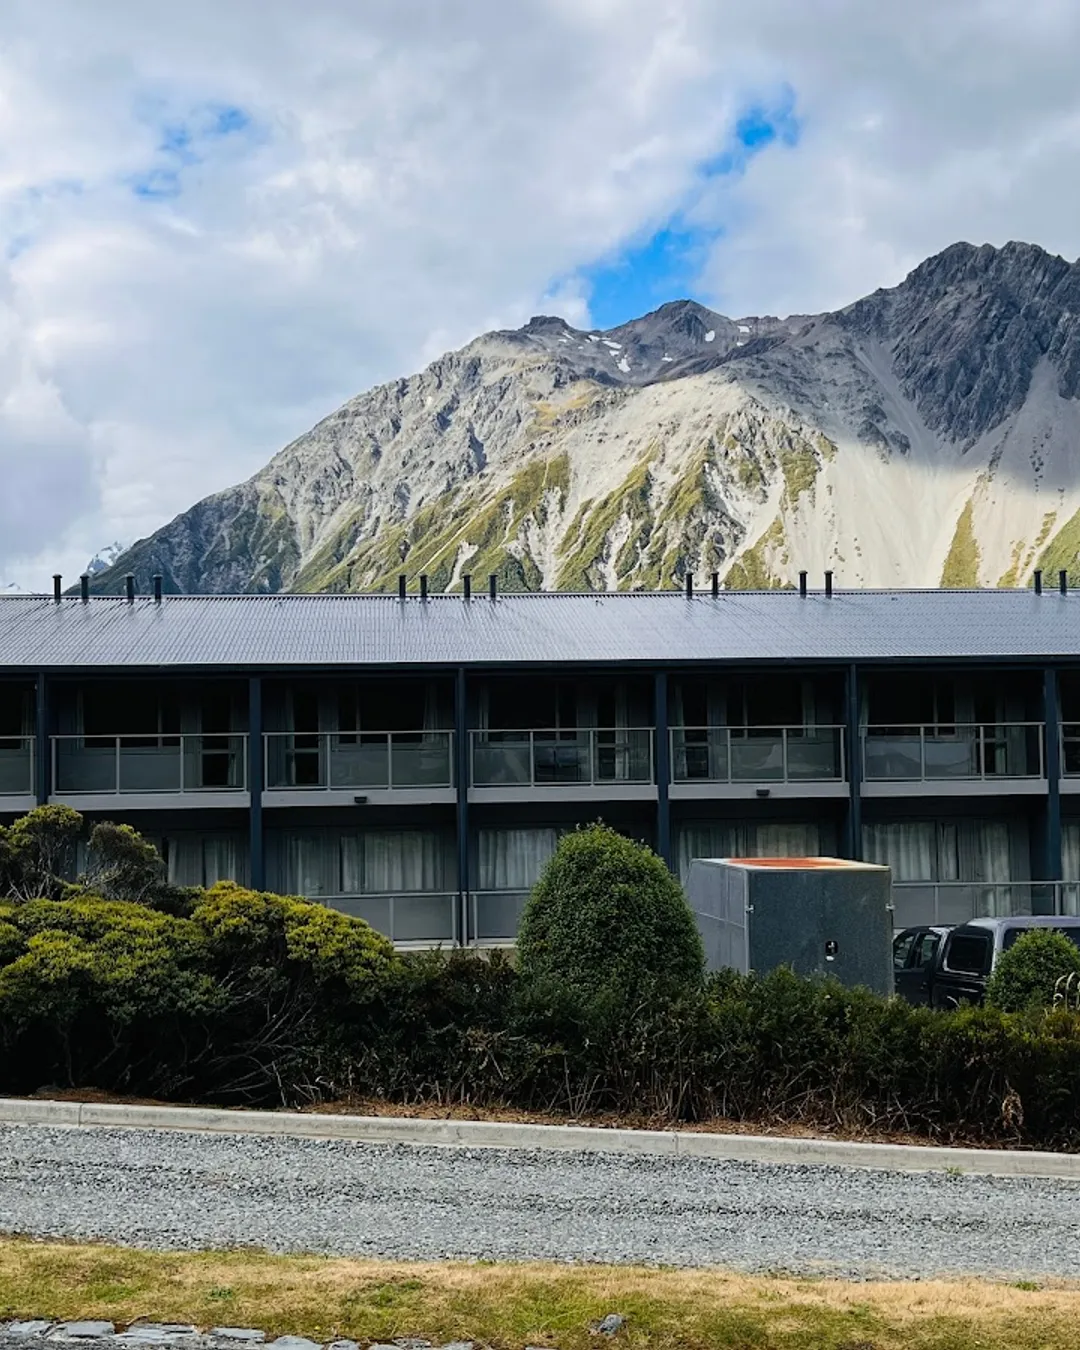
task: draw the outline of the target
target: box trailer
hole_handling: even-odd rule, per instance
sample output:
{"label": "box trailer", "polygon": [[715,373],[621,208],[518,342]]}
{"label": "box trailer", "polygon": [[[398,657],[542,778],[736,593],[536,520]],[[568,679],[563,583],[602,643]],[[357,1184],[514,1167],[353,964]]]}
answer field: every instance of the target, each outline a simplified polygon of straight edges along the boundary
{"label": "box trailer", "polygon": [[785,964],[801,975],[831,975],[847,986],[863,986],[884,995],[893,993],[891,874],[888,867],[832,858],[693,859],[687,881],[687,895],[701,934],[710,971],[725,968],[763,973]]}

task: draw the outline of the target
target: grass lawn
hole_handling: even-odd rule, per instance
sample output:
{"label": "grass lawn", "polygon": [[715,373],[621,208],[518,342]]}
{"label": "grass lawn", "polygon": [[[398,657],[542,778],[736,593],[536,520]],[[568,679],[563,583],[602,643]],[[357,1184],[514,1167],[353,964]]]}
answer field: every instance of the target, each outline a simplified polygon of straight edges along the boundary
{"label": "grass lawn", "polygon": [[904,1283],[847,1283],[830,1280],[751,1277],[720,1272],[593,1266],[474,1263],[414,1264],[312,1257],[276,1257],[255,1250],[177,1254],[0,1238],[0,1318],[101,1318],[123,1324],[140,1319],[261,1327],[271,1335],[290,1332],[326,1342],[338,1336],[367,1341],[414,1335],[440,1342],[463,1338],[507,1350],[533,1345],[569,1350],[599,1346],[589,1324],[616,1310],[629,1318],[614,1346],[720,1350],[724,1347],[781,1347],[793,1350],[994,1350],[1074,1350],[1080,1318],[1080,1288],[955,1281]]}

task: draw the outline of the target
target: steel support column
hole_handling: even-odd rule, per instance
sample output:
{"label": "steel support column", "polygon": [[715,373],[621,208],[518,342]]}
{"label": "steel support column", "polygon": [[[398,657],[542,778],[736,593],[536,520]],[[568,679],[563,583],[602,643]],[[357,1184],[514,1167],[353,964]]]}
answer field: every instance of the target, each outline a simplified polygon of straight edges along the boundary
{"label": "steel support column", "polygon": [[470,890],[468,805],[469,763],[468,712],[466,670],[462,666],[456,671],[454,709],[454,746],[456,802],[457,864],[457,879],[459,898],[458,936],[461,943],[466,946],[474,936],[469,931],[469,894]]}
{"label": "steel support column", "polygon": [[1062,831],[1060,781],[1061,777],[1061,761],[1060,714],[1057,671],[1051,667],[1044,669],[1043,686],[1043,710],[1045,729],[1045,768],[1048,789],[1045,806],[1045,826],[1043,842],[1042,880],[1060,880],[1062,876]]}
{"label": "steel support column", "polygon": [[670,810],[670,742],[668,712],[668,680],[666,672],[659,672],[655,675],[654,688],[654,702],[655,748],[654,761],[657,791],[656,851],[674,872],[671,833]]}
{"label": "steel support column", "polygon": [[845,750],[845,762],[848,774],[849,792],[845,846],[845,856],[854,860],[862,860],[862,811],[861,788],[863,767],[860,719],[860,692],[858,668],[854,663],[847,668],[845,702],[846,711]]}
{"label": "steel support column", "polygon": [[52,764],[50,730],[50,715],[48,699],[49,690],[46,672],[39,672],[36,679],[34,770],[34,786],[37,803],[42,806],[48,802],[52,789]]}
{"label": "steel support column", "polygon": [[250,842],[250,877],[253,890],[263,890],[266,885],[264,828],[263,821],[264,755],[262,681],[258,675],[249,678],[248,719],[248,751],[247,778],[250,797],[249,814]]}

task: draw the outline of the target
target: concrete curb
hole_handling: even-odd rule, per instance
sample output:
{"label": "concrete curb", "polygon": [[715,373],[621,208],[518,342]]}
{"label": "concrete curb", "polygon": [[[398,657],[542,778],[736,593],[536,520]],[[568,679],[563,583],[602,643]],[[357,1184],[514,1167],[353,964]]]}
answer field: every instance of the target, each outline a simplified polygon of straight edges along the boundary
{"label": "concrete curb", "polygon": [[1080,1181],[1080,1154],[883,1144],[784,1137],[523,1124],[480,1121],[440,1120],[90,1103],[0,1098],[0,1124],[66,1127],[132,1128],[469,1148],[512,1148],[724,1160],[784,1165],[839,1166],[914,1172],[949,1171],[1005,1177],[1048,1177]]}

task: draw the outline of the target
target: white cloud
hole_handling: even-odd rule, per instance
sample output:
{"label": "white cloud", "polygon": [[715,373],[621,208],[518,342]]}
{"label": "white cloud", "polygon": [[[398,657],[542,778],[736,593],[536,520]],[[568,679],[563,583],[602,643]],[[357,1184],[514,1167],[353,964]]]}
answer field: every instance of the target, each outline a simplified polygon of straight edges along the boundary
{"label": "white cloud", "polygon": [[144,534],[204,494],[239,480],[348,395],[404,372],[483,329],[554,309],[584,325],[589,315],[577,271],[691,199],[697,165],[725,145],[740,107],[789,83],[804,127],[799,146],[760,153],[740,181],[713,181],[696,211],[723,232],[703,277],[703,296],[734,312],[805,310],[846,303],[955,239],[1028,238],[1073,256],[1080,250],[1080,99],[1073,76],[1080,51],[1080,10],[1051,0],[912,0],[900,10],[857,0],[760,0],[752,6],[719,0],[368,0],[360,6],[333,0],[194,0],[171,8],[130,0],[7,0],[0,52],[0,575],[43,585],[56,567],[72,573],[105,541]]}

